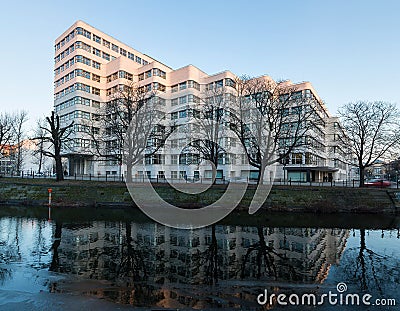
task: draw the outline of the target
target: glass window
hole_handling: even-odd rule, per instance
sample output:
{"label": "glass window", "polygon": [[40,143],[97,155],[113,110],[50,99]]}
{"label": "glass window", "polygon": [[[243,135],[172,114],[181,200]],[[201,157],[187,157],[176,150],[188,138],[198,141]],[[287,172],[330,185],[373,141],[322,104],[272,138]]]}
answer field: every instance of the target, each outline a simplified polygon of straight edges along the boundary
{"label": "glass window", "polygon": [[179,90],[183,90],[187,88],[187,82],[186,81],[184,82],[179,84]]}
{"label": "glass window", "polygon": [[100,89],[93,87],[92,88],[92,94],[96,95],[100,95]]}
{"label": "glass window", "polygon": [[110,42],[106,40],[103,39],[103,46],[104,46],[108,48],[110,48]]}
{"label": "glass window", "polygon": [[127,55],[127,51],[125,49],[121,48],[120,49],[120,54],[126,57]]}
{"label": "glass window", "polygon": [[186,104],[187,102],[187,97],[185,96],[181,96],[183,97],[179,97],[179,104]]}
{"label": "glass window", "polygon": [[128,52],[128,57],[129,59],[134,60],[135,59],[135,55],[132,53]]}
{"label": "glass window", "polygon": [[101,57],[101,51],[99,49],[93,48],[93,54],[99,57]]}
{"label": "glass window", "polygon": [[186,118],[187,116],[187,111],[185,110],[181,110],[183,111],[179,111],[179,118]]}
{"label": "glass window", "polygon": [[178,98],[175,98],[171,100],[171,106],[175,106],[178,105]]}
{"label": "glass window", "polygon": [[142,59],[138,56],[136,56],[135,59],[136,62],[140,64],[142,63]]}
{"label": "glass window", "polygon": [[113,44],[112,45],[112,50],[116,52],[119,52],[119,47],[117,45]]}
{"label": "glass window", "polygon": [[92,64],[93,67],[100,70],[101,68],[101,64],[95,61],[93,61]]}
{"label": "glass window", "polygon": [[171,88],[171,92],[173,93],[178,91],[178,85],[173,85]]}
{"label": "glass window", "polygon": [[95,74],[92,74],[92,80],[94,80],[96,82],[100,82],[100,76]]}
{"label": "glass window", "polygon": [[102,55],[103,58],[109,61],[110,59],[110,54],[103,52]]}
{"label": "glass window", "polygon": [[93,35],[93,41],[97,42],[97,43],[101,44],[101,38],[98,36],[94,34]]}

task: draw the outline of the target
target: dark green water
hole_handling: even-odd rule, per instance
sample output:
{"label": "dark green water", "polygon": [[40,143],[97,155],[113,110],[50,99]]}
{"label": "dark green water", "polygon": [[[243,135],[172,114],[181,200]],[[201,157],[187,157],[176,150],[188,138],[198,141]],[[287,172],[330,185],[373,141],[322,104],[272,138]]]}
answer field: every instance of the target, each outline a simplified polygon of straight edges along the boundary
{"label": "dark green water", "polygon": [[[179,230],[166,227],[150,221],[138,211],[84,210],[73,209],[53,211],[52,220],[48,222],[46,209],[38,208],[29,210],[3,207],[0,213],[0,310],[79,310],[83,308],[98,310],[106,310],[139,308],[148,309],[245,309],[280,308],[288,310],[350,310],[358,308],[349,305],[331,306],[327,303],[313,307],[303,306],[299,307],[281,306],[275,302],[271,305],[260,306],[257,302],[257,296],[262,292],[291,294],[314,293],[317,297],[329,291],[337,292],[336,285],[341,282],[346,283],[348,293],[371,294],[373,298],[393,298],[400,304],[400,246],[399,219],[393,216],[359,216],[309,215],[278,214],[255,217],[235,214],[220,224],[197,230]],[[363,306],[359,310],[398,310],[398,306],[384,307],[372,306],[368,309]]]}

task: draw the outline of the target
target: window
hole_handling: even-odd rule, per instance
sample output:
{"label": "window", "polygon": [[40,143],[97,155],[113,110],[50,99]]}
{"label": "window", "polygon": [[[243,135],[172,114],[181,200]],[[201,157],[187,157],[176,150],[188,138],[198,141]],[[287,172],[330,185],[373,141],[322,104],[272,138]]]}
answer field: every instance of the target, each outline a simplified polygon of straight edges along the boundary
{"label": "window", "polygon": [[144,73],[142,73],[138,75],[139,82],[140,81],[144,80]]}
{"label": "window", "polygon": [[108,48],[110,48],[110,42],[106,40],[103,39],[103,46],[104,46]]}
{"label": "window", "polygon": [[179,86],[179,90],[183,90],[187,88],[187,82],[182,82],[184,83],[180,83]]}
{"label": "window", "polygon": [[100,89],[93,87],[92,88],[92,94],[96,95],[100,95]]}
{"label": "window", "polygon": [[93,41],[97,42],[97,43],[101,44],[101,38],[98,36],[94,34],[93,35]]}
{"label": "window", "polygon": [[183,97],[179,97],[179,104],[186,104],[187,102],[187,97],[185,96],[181,96]]}
{"label": "window", "polygon": [[222,87],[223,85],[223,80],[217,80],[219,81],[215,81],[215,87],[218,88]]}
{"label": "window", "polygon": [[171,179],[177,179],[178,178],[177,171],[171,171]]}
{"label": "window", "polygon": [[112,45],[112,50],[116,52],[119,52],[119,47],[117,45],[113,44]]}
{"label": "window", "polygon": [[225,81],[225,85],[231,87],[235,88],[236,84],[234,80],[229,78],[226,78]]}
{"label": "window", "polygon": [[96,108],[100,108],[100,102],[92,100],[92,107]]}
{"label": "window", "polygon": [[126,57],[127,55],[127,51],[125,49],[121,48],[120,49],[120,54]]}
{"label": "window", "polygon": [[135,59],[136,62],[140,64],[142,63],[142,59],[138,56],[136,56]]}
{"label": "window", "polygon": [[171,114],[171,120],[178,119],[178,112],[174,112],[172,113]]}
{"label": "window", "polygon": [[133,81],[133,75],[125,71],[119,71],[119,78],[123,78],[128,80]]}
{"label": "window", "polygon": [[178,105],[178,98],[175,98],[171,100],[171,106],[175,106]]}
{"label": "window", "polygon": [[195,103],[199,103],[200,102],[200,98],[192,94],[189,94],[188,96],[188,100],[189,104],[191,102]]}
{"label": "window", "polygon": [[99,49],[93,48],[93,54],[99,57],[101,57],[101,51]]}
{"label": "window", "polygon": [[171,88],[171,92],[173,93],[178,91],[178,85],[173,85]]}
{"label": "window", "polygon": [[187,111],[185,110],[181,110],[183,111],[179,111],[179,118],[186,118],[187,116]]}
{"label": "window", "polygon": [[145,78],[150,78],[152,75],[152,71],[150,70],[148,71],[146,71],[145,74]]}
{"label": "window", "polygon": [[76,83],[75,86],[75,90],[79,90],[90,93],[90,86],[82,83]]}
{"label": "window", "polygon": [[94,80],[96,82],[100,82],[100,76],[95,74],[92,74],[92,80]]}
{"label": "window", "polygon": [[134,60],[135,59],[135,55],[132,53],[128,52],[128,57],[129,59]]}
{"label": "window", "polygon": [[76,34],[79,35],[83,35],[83,28],[81,27],[77,27],[75,30]]}
{"label": "window", "polygon": [[110,61],[110,54],[103,52],[102,55],[103,58],[109,61]]}
{"label": "window", "polygon": [[86,38],[91,39],[91,33],[88,31],[84,29],[83,32],[83,34]]}
{"label": "window", "polygon": [[158,76],[162,78],[166,79],[166,73],[163,71],[157,68],[154,68],[153,70],[153,74],[154,76]]}
{"label": "window", "polygon": [[188,88],[193,88],[199,90],[200,90],[200,84],[195,81],[191,80],[188,80]]}
{"label": "window", "polygon": [[92,61],[92,66],[95,68],[100,70],[101,68],[101,64],[95,61]]}

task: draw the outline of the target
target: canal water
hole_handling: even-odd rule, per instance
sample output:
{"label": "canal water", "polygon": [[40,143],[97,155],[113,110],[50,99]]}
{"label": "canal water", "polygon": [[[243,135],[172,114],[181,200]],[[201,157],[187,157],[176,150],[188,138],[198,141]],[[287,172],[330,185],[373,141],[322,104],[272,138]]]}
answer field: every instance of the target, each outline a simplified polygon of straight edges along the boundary
{"label": "canal water", "polygon": [[[137,211],[126,214],[108,210],[66,210],[55,213],[49,222],[46,210],[39,208],[30,210],[9,208],[0,212],[0,310],[131,310],[132,307],[145,310],[196,309],[255,310],[259,309],[312,310],[399,310],[400,298],[400,220],[395,217],[361,216],[353,221],[334,216],[273,214],[263,220],[250,221],[245,216],[235,215],[219,224],[196,230],[181,230],[169,228],[149,220]],[[302,295],[314,294],[319,303],[322,295],[330,293],[341,294],[371,295],[369,307],[363,305],[358,308],[344,300],[333,305],[325,299],[321,305],[311,306],[280,305],[275,297],[280,294],[293,297],[298,296],[301,303]],[[387,306],[377,306],[378,300]],[[398,306],[389,306],[394,300]]]}

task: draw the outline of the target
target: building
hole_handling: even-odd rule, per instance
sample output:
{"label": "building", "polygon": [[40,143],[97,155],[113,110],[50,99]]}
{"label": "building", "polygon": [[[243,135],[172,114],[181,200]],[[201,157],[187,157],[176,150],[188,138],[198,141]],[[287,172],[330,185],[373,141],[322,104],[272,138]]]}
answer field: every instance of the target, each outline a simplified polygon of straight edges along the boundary
{"label": "building", "polygon": [[[173,69],[151,57],[138,51],[81,21],[77,21],[55,40],[54,99],[54,108],[64,126],[74,120],[74,129],[73,144],[62,153],[68,160],[69,175],[123,175],[126,167],[114,159],[99,158],[93,151],[93,142],[88,132],[97,133],[106,130],[97,122],[100,108],[108,103],[111,95],[125,84],[134,83],[147,89],[157,91],[157,97],[164,103],[166,117],[176,120],[177,124],[186,124],[193,105],[198,104],[205,91],[219,87],[226,89],[228,95],[235,96],[235,75],[229,71],[224,71],[211,76],[192,65],[177,69]],[[317,126],[305,137],[305,145],[293,151],[289,158],[272,168],[268,168],[267,175],[276,180],[313,181],[344,180],[349,174],[347,151],[343,146],[345,135],[337,119],[332,117],[309,81],[295,84],[287,80],[281,84],[296,87],[298,97],[311,98],[315,101],[315,112],[323,122]],[[149,160],[145,171],[137,168],[132,174],[139,179],[145,176],[178,179],[191,177],[195,179],[211,177],[211,169],[205,165],[193,164],[178,157],[183,145],[187,143],[183,137],[172,140],[169,153],[160,155]],[[235,138],[226,136],[224,143],[233,148],[218,161],[217,178],[229,179],[254,178],[257,172],[242,161],[237,149]],[[109,145],[116,143],[110,140]]]}

